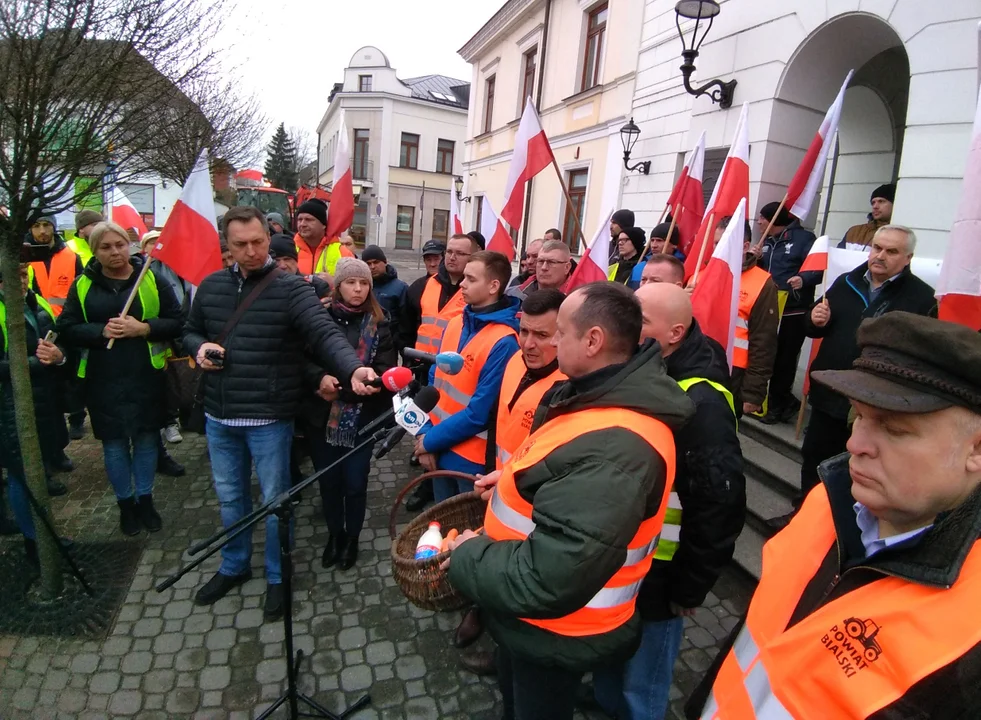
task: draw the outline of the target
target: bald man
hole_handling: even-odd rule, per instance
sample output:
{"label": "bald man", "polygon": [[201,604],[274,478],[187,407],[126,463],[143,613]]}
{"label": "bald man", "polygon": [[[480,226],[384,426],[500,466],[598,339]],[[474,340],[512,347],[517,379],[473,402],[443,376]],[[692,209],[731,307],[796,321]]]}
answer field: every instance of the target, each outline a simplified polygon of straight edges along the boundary
{"label": "bald man", "polygon": [[671,282],[650,282],[635,292],[643,311],[642,339],[654,339],[660,343],[668,375],[682,386],[696,406],[696,416],[676,433],[676,478],[654,560],[636,602],[644,624],[641,645],[634,657],[625,663],[593,673],[596,698],[609,715],[636,720],[662,719],[666,714],[674,664],[680,648],[684,617],[692,615],[705,599],[724,567],[729,563],[744,522],[746,500],[742,456],[738,439],[725,350],[717,343],[703,334],[693,317],[689,293]]}

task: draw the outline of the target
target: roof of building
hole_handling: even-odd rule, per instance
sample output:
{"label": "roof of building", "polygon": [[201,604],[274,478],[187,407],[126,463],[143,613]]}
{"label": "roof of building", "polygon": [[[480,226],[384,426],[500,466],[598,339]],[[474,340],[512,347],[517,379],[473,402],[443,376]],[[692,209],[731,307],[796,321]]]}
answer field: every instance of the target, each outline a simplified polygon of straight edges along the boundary
{"label": "roof of building", "polygon": [[436,74],[401,80],[402,83],[410,89],[413,98],[419,99],[464,109],[468,109],[469,103],[470,84],[464,81]]}

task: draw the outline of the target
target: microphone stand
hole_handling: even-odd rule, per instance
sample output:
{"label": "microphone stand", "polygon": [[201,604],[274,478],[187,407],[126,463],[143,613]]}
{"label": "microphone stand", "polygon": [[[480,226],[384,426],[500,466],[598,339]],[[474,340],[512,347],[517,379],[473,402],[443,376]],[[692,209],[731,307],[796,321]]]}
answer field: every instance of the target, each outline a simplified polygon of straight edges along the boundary
{"label": "microphone stand", "polygon": [[[193,556],[213,545],[208,551],[158,584],[155,589],[160,592],[174,585],[179,579],[211,557],[232,540],[248,530],[273,513],[278,518],[278,538],[280,549],[284,603],[283,621],[284,629],[285,661],[287,665],[287,691],[256,719],[265,720],[281,706],[288,703],[290,720],[296,720],[300,717],[316,717],[340,720],[358,711],[370,703],[370,696],[366,694],[339,715],[332,712],[311,698],[299,692],[298,685],[299,668],[304,656],[303,649],[294,651],[292,581],[293,577],[292,548],[290,533],[293,516],[293,498],[350,456],[384,437],[389,431],[383,426],[329,466],[315,473],[287,491],[269,501],[244,518],[192,547],[189,552]],[[300,702],[309,707],[315,713],[300,713],[299,708]]]}

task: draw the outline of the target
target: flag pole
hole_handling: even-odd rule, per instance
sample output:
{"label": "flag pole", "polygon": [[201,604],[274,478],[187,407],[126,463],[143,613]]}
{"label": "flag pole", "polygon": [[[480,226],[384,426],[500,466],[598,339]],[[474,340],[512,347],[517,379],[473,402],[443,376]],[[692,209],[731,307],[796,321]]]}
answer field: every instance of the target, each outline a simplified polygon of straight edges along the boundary
{"label": "flag pole", "polygon": [[[563,179],[561,171],[553,155],[551,161],[564,195],[569,207],[573,207],[573,203],[569,192]],[[581,243],[582,247],[587,248],[588,246],[586,242],[580,221],[577,214],[574,210],[571,214],[573,218]]]}
{"label": "flag pole", "polygon": [[[147,256],[142,269],[131,291],[122,311],[119,316],[120,318],[124,317],[128,314],[135,299],[142,281],[150,269],[150,256]],[[112,349],[114,344],[115,338],[111,338],[107,345],[107,349]]]}
{"label": "flag pole", "polygon": [[671,208],[670,204],[666,204],[660,216],[657,224],[659,225],[663,222],[665,217],[670,210],[671,212]]}
{"label": "flag pole", "polygon": [[704,257],[705,252],[707,245],[709,234],[714,231],[714,222],[715,212],[713,211],[710,215],[705,235],[699,253],[694,273],[690,283],[693,288],[697,282],[698,275],[700,271]]}
{"label": "flag pole", "polygon": [[[678,213],[673,213],[671,222],[665,240],[666,242],[670,242],[671,237],[673,232],[676,227],[678,217]],[[682,207],[680,212],[684,212],[684,207]]]}
{"label": "flag pole", "polygon": [[759,247],[769,235],[777,218],[785,206],[788,196],[785,194],[772,218],[769,222],[764,232],[754,247]]}
{"label": "flag pole", "polygon": [[798,414],[796,425],[795,439],[800,439],[802,433],[807,400],[808,396],[803,393]]}

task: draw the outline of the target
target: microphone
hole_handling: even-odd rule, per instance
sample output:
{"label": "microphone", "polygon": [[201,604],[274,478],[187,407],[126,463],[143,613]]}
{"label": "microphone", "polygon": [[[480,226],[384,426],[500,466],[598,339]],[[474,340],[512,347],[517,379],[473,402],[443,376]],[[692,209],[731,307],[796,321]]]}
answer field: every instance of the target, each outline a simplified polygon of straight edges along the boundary
{"label": "microphone", "polygon": [[440,392],[431,386],[426,386],[419,391],[414,400],[408,399],[399,406],[395,413],[395,418],[398,425],[392,429],[373,454],[375,459],[379,459],[392,450],[409,431],[414,437],[429,420],[429,414],[439,402]]}
{"label": "microphone", "polygon": [[411,370],[403,366],[391,368],[383,373],[377,386],[381,387],[394,393],[398,392],[409,385],[414,379],[414,375]]}
{"label": "microphone", "polygon": [[426,353],[412,349],[407,348],[402,351],[403,360],[420,362],[432,365],[435,364],[438,369],[449,375],[454,375],[458,374],[462,371],[464,364],[464,360],[463,356],[455,352],[442,352],[436,355]]}

